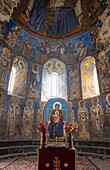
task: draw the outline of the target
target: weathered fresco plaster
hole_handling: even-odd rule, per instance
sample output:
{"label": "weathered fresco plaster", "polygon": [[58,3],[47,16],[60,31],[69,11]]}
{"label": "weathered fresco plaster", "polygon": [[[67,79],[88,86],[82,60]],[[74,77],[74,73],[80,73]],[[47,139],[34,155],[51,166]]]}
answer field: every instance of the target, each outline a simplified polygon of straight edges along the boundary
{"label": "weathered fresco plaster", "polygon": [[[45,22],[49,28],[46,28],[44,23],[45,32],[36,32],[30,28],[27,22],[31,22],[32,18],[27,18],[26,14],[27,6],[32,14],[32,1],[23,1],[21,0],[19,5],[14,11],[12,18],[8,21],[0,21],[1,30],[0,35],[1,42],[0,51],[0,126],[1,124],[0,133],[0,139],[23,139],[36,138],[37,136],[35,129],[41,118],[44,110],[44,104],[41,100],[42,79],[43,65],[50,60],[57,60],[65,65],[67,78],[67,101],[72,102],[72,109],[74,113],[74,121],[78,123],[79,127],[76,137],[84,140],[91,139],[105,139],[110,138],[110,134],[108,130],[110,123],[110,51],[110,14],[108,1],[87,1],[83,0],[79,12],[82,8],[83,18],[78,18],[78,21],[83,23],[80,31],[74,32],[74,30],[68,35],[68,29],[65,33],[56,32],[59,37],[55,37],[50,38],[50,26],[45,19]],[[94,97],[83,99],[82,92],[82,77],[81,73],[82,69],[81,64],[89,55],[96,61],[97,76],[98,78],[100,95]],[[16,78],[16,89],[13,93],[9,93],[10,76],[13,67],[17,69],[18,78]],[[55,8],[63,8],[63,5],[67,5],[65,0],[64,4],[50,4],[51,10]],[[77,1],[75,1],[72,10],[76,10]],[[22,76],[24,67],[25,65],[24,76]],[[89,7],[88,14],[85,12]],[[65,39],[62,38],[64,34]],[[22,8],[20,7],[22,2]],[[20,9],[21,13],[18,13]],[[62,10],[62,16],[64,11]],[[78,25],[76,25],[77,29],[78,29]],[[61,91],[63,94],[63,89]],[[24,26],[27,26],[25,29]],[[66,38],[67,34],[68,38]]]}

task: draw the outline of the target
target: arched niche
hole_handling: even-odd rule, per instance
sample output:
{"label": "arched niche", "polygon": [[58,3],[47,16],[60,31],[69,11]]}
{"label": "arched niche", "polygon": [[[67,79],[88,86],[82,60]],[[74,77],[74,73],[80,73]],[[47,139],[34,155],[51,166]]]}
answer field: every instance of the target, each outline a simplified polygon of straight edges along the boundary
{"label": "arched niche", "polygon": [[17,96],[21,96],[24,97],[26,92],[27,75],[28,69],[28,62],[23,57],[19,56],[18,56],[14,58],[13,61],[12,68],[10,73],[10,77],[8,87],[8,94]]}
{"label": "arched niche", "polygon": [[45,63],[43,67],[42,80],[42,84],[41,97],[41,101],[47,101],[53,98],[62,98],[66,100],[67,100],[67,76],[66,65],[61,61],[57,59],[51,59],[49,60]]}
{"label": "arched niche", "polygon": [[81,75],[82,91],[82,95],[83,99],[91,98],[96,96],[100,95],[99,86],[98,78],[97,73],[96,62],[94,57],[90,56],[87,57],[82,61],[80,66],[81,70]]}

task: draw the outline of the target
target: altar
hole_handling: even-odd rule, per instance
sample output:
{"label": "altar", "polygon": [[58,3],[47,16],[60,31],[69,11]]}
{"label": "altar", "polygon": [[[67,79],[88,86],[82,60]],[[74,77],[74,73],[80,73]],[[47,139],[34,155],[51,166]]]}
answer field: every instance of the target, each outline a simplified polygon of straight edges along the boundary
{"label": "altar", "polygon": [[38,151],[38,170],[47,170],[45,169],[50,170],[75,170],[75,150],[74,148],[58,147],[48,147],[46,148],[39,148]]}

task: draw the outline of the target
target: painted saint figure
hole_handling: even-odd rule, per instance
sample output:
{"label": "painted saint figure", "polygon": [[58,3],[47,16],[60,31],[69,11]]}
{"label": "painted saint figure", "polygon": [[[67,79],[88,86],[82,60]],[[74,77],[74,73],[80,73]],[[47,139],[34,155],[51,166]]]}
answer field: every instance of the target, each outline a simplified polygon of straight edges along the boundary
{"label": "painted saint figure", "polygon": [[30,57],[32,53],[33,49],[34,51],[35,46],[32,46],[33,42],[33,39],[29,37],[28,39],[23,42],[23,54],[27,56],[28,57]]}
{"label": "painted saint figure", "polygon": [[99,53],[98,58],[99,59],[98,66],[99,73],[101,88],[101,92],[104,93],[109,92],[110,88],[110,77],[109,79],[110,75],[110,70],[109,72],[110,68],[110,63],[107,56],[107,52],[104,50],[103,50]]}
{"label": "painted saint figure", "polygon": [[88,110],[85,106],[85,102],[82,100],[80,100],[78,104],[79,105],[78,112],[78,116],[79,130],[79,138],[82,139],[90,139],[89,128],[88,130],[89,125],[89,121]]}
{"label": "painted saint figure", "polygon": [[32,65],[31,76],[31,82],[29,92],[29,97],[33,98],[37,98],[38,96],[38,88],[40,80],[39,66],[39,65],[34,64]]}
{"label": "painted saint figure", "polygon": [[92,106],[90,110],[91,112],[92,125],[94,133],[95,136],[98,137],[102,137],[103,133],[104,118],[104,113],[102,107],[99,103],[99,99],[97,98],[93,98],[92,101]]}
{"label": "painted saint figure", "polygon": [[106,105],[106,112],[109,123],[110,126],[110,92],[106,97],[107,104]]}
{"label": "painted saint figure", "polygon": [[4,89],[6,88],[7,77],[9,73],[10,63],[11,52],[10,51],[8,48],[4,47],[3,50],[2,54],[0,56],[0,87]]}
{"label": "painted saint figure", "polygon": [[3,108],[4,95],[4,94],[1,90],[0,93],[0,124],[2,120]]}
{"label": "painted saint figure", "polygon": [[23,135],[22,133],[23,138],[32,138],[33,134],[33,120],[34,116],[33,101],[31,100],[27,100],[26,103],[26,107],[24,108],[23,119]]}
{"label": "painted saint figure", "polygon": [[[27,63],[23,62],[25,61],[20,60],[19,62],[18,60],[18,68],[16,72],[14,73],[16,73],[15,76],[14,81],[14,85],[12,93],[20,96],[24,96],[25,94],[26,80],[27,71],[26,68]],[[12,69],[14,67],[16,70],[16,66],[13,66]]]}
{"label": "painted saint figure", "polygon": [[[62,8],[63,5],[65,5],[65,0],[51,0],[49,4],[48,1],[42,0],[35,0],[34,3],[33,7],[30,13],[30,19],[28,23],[27,24],[31,29],[37,32],[39,32],[45,34],[45,33],[50,35],[61,36],[73,30],[74,28],[75,30],[78,25],[79,27],[79,22],[77,17],[76,14],[75,9],[71,7],[68,7],[68,5],[65,6],[65,8]],[[56,9],[53,15],[53,8],[57,8]],[[50,17],[49,14],[52,13],[52,14]],[[64,24],[66,23],[72,23],[70,24]],[[50,12],[46,12],[49,10],[50,10]],[[71,18],[70,16],[71,14]],[[47,27],[48,25],[48,29]],[[47,23],[49,24],[46,24]]]}
{"label": "painted saint figure", "polygon": [[69,76],[70,81],[69,86],[70,86],[69,97],[70,100],[74,100],[76,98],[80,96],[79,85],[79,77],[78,72],[76,68],[76,66],[72,66],[70,67]]}
{"label": "painted saint figure", "polygon": [[9,109],[7,115],[7,127],[6,134],[6,138],[13,139],[18,139],[20,136],[20,108],[18,102],[19,104],[19,99],[15,97],[12,97],[10,107],[9,105]]}
{"label": "painted saint figure", "polygon": [[51,117],[50,116],[51,121],[49,125],[49,129],[47,130],[49,130],[50,138],[55,138],[57,136],[58,137],[62,137],[63,135],[63,115],[61,110],[60,109],[60,104],[56,103],[58,104],[55,104],[55,108],[52,112]]}

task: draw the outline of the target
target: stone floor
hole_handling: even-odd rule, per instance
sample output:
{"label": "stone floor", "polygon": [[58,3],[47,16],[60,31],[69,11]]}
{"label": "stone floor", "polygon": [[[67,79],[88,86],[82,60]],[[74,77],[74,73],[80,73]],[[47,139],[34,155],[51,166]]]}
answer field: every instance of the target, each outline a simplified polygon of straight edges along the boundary
{"label": "stone floor", "polygon": [[[98,165],[96,166],[100,168],[100,170],[110,170],[110,160],[102,160],[94,158],[89,158],[89,159],[93,164]],[[10,159],[0,160],[0,170],[3,170],[1,169],[8,165],[12,162],[16,160],[17,158],[13,159]],[[33,157],[32,156],[32,158],[33,158]],[[78,159],[78,158],[77,157],[77,159]]]}
{"label": "stone floor", "polygon": [[91,158],[90,161],[92,161],[96,166],[97,164],[97,168],[98,167],[102,170],[110,170],[110,159],[108,160],[103,160],[95,159]]}
{"label": "stone floor", "polygon": [[6,159],[4,160],[0,160],[0,170],[15,160],[17,159]]}

